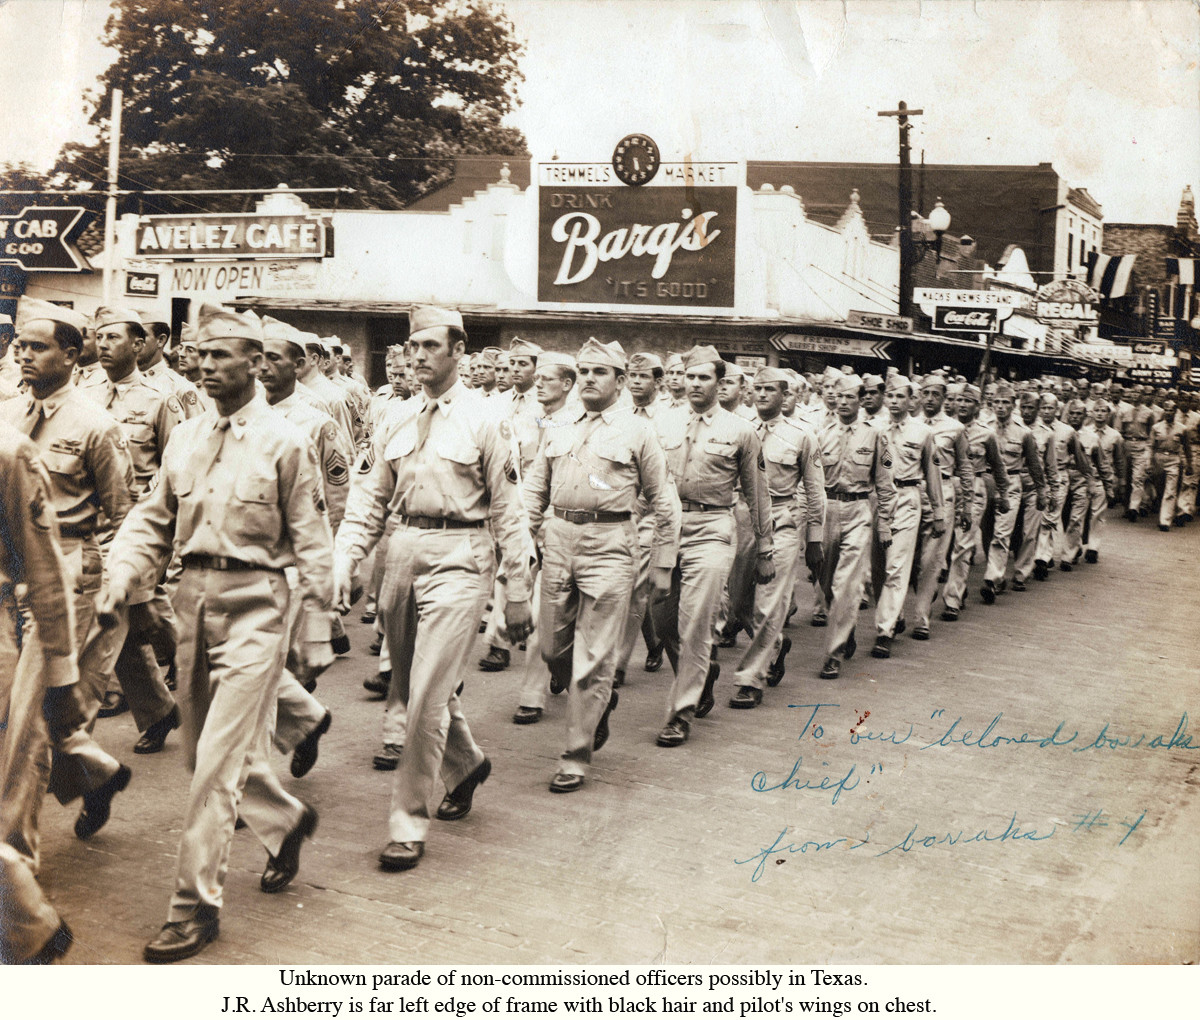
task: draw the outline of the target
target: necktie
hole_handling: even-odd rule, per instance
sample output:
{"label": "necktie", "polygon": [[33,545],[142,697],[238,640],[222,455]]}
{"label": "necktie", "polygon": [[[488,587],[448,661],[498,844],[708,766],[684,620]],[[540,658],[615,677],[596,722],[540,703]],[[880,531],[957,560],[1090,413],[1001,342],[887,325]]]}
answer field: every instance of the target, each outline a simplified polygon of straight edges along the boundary
{"label": "necktie", "polygon": [[413,451],[414,455],[422,449],[428,437],[433,414],[437,407],[437,402],[433,400],[426,400],[417,418],[417,438]]}
{"label": "necktie", "polygon": [[692,413],[690,416],[689,425],[685,434],[684,445],[684,456],[682,465],[680,471],[680,480],[686,475],[686,470],[689,463],[693,445],[698,436],[699,429],[702,419],[699,415]]}
{"label": "necktie", "polygon": [[32,439],[38,430],[41,423],[44,419],[44,413],[42,401],[35,399],[30,402],[25,416],[21,424],[20,429],[24,434]]}
{"label": "necktie", "polygon": [[[109,381],[108,388],[108,395],[105,407],[110,409],[117,396],[118,391],[116,385]],[[226,418],[226,427],[228,427],[228,422]]]}

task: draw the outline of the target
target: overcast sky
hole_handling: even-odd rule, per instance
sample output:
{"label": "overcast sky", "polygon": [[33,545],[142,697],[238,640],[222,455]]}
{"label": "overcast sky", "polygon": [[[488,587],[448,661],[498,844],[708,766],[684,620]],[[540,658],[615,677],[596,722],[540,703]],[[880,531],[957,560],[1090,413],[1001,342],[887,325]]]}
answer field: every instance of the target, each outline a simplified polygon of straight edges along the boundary
{"label": "overcast sky", "polygon": [[[1072,186],[1085,187],[1102,204],[1108,221],[1173,222],[1184,184],[1200,194],[1200,11],[1193,0],[784,0],[502,0],[527,45],[521,109],[511,120],[525,132],[535,158],[606,161],[620,136],[642,130],[656,139],[665,158],[890,161],[896,159],[896,122],[875,115],[903,101],[926,112],[914,121],[914,161],[924,148],[928,162],[1023,164],[1050,161]],[[0,157],[47,165],[64,140],[87,136],[80,98],[109,60],[99,42],[108,0],[0,0],[0,83],[4,97]]]}

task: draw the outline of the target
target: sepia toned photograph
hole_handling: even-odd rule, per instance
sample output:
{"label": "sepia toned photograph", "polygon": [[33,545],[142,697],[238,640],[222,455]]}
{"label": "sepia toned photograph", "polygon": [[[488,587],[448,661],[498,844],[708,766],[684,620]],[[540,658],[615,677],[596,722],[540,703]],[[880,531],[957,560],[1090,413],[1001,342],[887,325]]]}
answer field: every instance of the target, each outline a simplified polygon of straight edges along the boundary
{"label": "sepia toned photograph", "polygon": [[[492,1012],[532,1012],[536,997],[574,996],[576,1012],[688,1012],[687,976],[740,1020],[787,1012],[849,1012],[853,969],[882,965],[1183,965],[1200,963],[1200,514],[1200,220],[1200,8],[1194,0],[6,0],[0,8],[0,767],[0,963],[12,965],[250,965],[284,1005],[212,983],[202,1012],[340,1012],[320,968],[493,967]],[[873,1012],[937,1012],[928,996],[878,993]],[[402,1013],[450,990],[388,987]],[[633,968],[639,988],[599,988],[606,968]]]}

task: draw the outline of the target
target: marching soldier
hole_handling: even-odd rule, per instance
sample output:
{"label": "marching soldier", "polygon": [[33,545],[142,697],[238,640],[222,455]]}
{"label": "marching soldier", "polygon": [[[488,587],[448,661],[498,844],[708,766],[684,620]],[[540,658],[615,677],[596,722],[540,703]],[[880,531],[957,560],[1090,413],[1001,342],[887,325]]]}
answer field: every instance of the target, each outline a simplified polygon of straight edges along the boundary
{"label": "marching soldier", "polygon": [[508,639],[521,642],[531,630],[526,532],[511,454],[510,426],[495,419],[482,398],[459,384],[456,367],[467,342],[460,313],[433,307],[419,307],[410,316],[409,354],[423,392],[376,442],[377,454],[368,476],[352,492],[336,544],[335,591],[339,610],[347,607],[354,570],[382,534],[387,516],[399,517],[398,529],[387,547],[387,566],[379,608],[392,658],[393,683],[398,683],[407,709],[406,746],[395,773],[388,842],[379,859],[384,871],[415,868],[423,855],[429,824],[429,803],[439,768],[448,792],[437,810],[437,818],[454,822],[470,813],[475,789],[488,778],[492,764],[472,738],[456,692],[491,585],[494,556],[488,521],[502,550],[502,568],[508,580]]}
{"label": "marching soldier", "polygon": [[[821,582],[830,608],[825,663],[818,676],[825,680],[840,677],[841,664],[854,655],[857,646],[854,633],[865,571],[874,530],[884,551],[890,546],[896,495],[891,476],[887,438],[881,430],[859,419],[862,380],[854,375],[842,375],[836,381],[835,399],[838,422],[827,426],[820,434],[821,457],[825,475],[826,505]],[[874,492],[877,504],[874,520],[869,499]]]}
{"label": "marching soldier", "polygon": [[297,368],[297,382],[296,393],[301,399],[330,415],[344,432],[347,439],[354,445],[356,432],[356,415],[349,394],[329,381],[323,373],[323,368],[330,356],[328,349],[321,339],[314,334],[301,332],[307,356],[305,364]]}
{"label": "marching soldier", "polygon": [[[1178,413],[1185,427],[1189,443],[1193,449],[1200,445],[1200,397],[1195,393],[1190,394],[1181,394]],[[1194,472],[1186,472],[1181,479],[1179,497],[1177,504],[1177,514],[1184,524],[1191,522],[1194,518],[1198,488],[1200,488],[1200,477]],[[1104,437],[1102,433],[1101,442],[1104,447]]]}
{"label": "marching soldier", "polygon": [[[1042,422],[1050,431],[1058,469],[1057,489],[1059,498],[1051,513],[1044,514],[1035,563],[1034,575],[1037,580],[1046,580],[1049,569],[1057,555],[1061,553],[1064,513],[1081,513],[1086,506],[1086,481],[1088,473],[1087,464],[1075,430],[1059,418],[1061,407],[1054,393],[1044,392],[1039,400],[1039,412]],[[1072,566],[1064,560],[1065,569],[1070,570]]]}
{"label": "marching soldier", "polygon": [[684,364],[682,354],[673,353],[668,356],[664,366],[664,387],[660,395],[663,402],[674,408],[687,405]]}
{"label": "marching soldier", "polygon": [[1037,449],[1038,459],[1045,481],[1044,507],[1038,507],[1038,490],[1033,481],[1032,469],[1027,465],[1021,475],[1022,493],[1020,517],[1021,540],[1015,553],[1012,589],[1019,592],[1027,590],[1027,582],[1033,576],[1046,577],[1035,562],[1043,529],[1049,526],[1047,520],[1060,504],[1058,461],[1053,429],[1043,422],[1040,415],[1040,395],[1034,387],[1021,391],[1019,408],[1022,423],[1030,430]]}
{"label": "marching soldier", "polygon": [[534,535],[546,519],[542,567],[541,654],[548,664],[567,659],[571,663],[566,747],[549,790],[565,794],[581,787],[593,751],[603,747],[609,735],[609,717],[619,698],[612,685],[640,552],[633,516],[640,495],[651,505],[654,521],[649,583],[657,593],[668,590],[678,547],[678,510],[661,445],[650,422],[616,405],[626,368],[626,356],[618,343],[603,344],[589,338],[575,358],[582,409],[572,421],[549,436],[532,464],[525,486],[525,502]]}
{"label": "marching soldier", "polygon": [[782,679],[791,640],[781,635],[790,606],[801,556],[800,545],[804,540],[804,561],[813,575],[820,575],[825,507],[824,477],[819,446],[810,430],[782,416],[784,396],[791,383],[784,369],[764,367],[755,374],[754,391],[759,419],[756,426],[766,467],[766,482],[772,508],[773,536],[776,571],[773,578],[754,587],[750,642],[733,677],[737,689],[729,703],[732,709],[753,709],[761,703],[763,682],[773,687]]}
{"label": "marching soldier", "polygon": [[1181,469],[1188,475],[1193,474],[1193,463],[1192,448],[1187,424],[1179,419],[1175,400],[1165,399],[1163,405],[1163,418],[1152,427],[1150,442],[1150,456],[1153,466],[1162,469],[1165,475],[1164,488],[1159,517],[1159,531],[1169,531],[1172,521],[1178,526],[1183,526],[1183,521],[1176,517],[1175,512],[1181,477]]}
{"label": "marching soldier", "polygon": [[47,470],[65,566],[75,592],[74,619],[78,674],[50,677],[43,702],[53,754],[48,790],[64,805],[81,796],[84,804],[74,826],[78,839],[89,839],[109,821],[112,799],[130,783],[131,771],[100,748],[89,733],[94,720],[83,709],[84,704],[95,705],[103,694],[103,687],[83,688],[102,672],[93,666],[107,648],[95,619],[95,600],[101,588],[102,568],[96,533],[101,508],[111,526],[120,526],[129,508],[133,473],[124,436],[115,420],[72,385],[86,320],[74,311],[39,300],[23,298],[18,313],[17,358],[30,397],[0,404],[0,415],[33,441]]}
{"label": "marching soldier", "polygon": [[1151,458],[1150,445],[1151,431],[1157,419],[1152,406],[1153,394],[1150,387],[1144,387],[1136,396],[1128,416],[1123,423],[1123,435],[1129,460],[1129,476],[1126,518],[1134,522],[1149,511],[1141,506],[1147,499],[1147,475],[1149,471]]}
{"label": "marching soldier", "polygon": [[766,585],[774,575],[770,503],[761,448],[753,428],[744,418],[720,408],[716,394],[726,366],[713,346],[694,347],[684,359],[688,411],[681,408],[665,415],[659,430],[683,511],[679,551],[669,594],[653,603],[656,630],[664,643],[675,674],[668,701],[667,722],[656,738],[659,746],[676,747],[687,741],[693,718],[706,716],[714,705],[713,690],[720,668],[710,657],[713,625],[737,545],[733,512],[736,484],[739,480],[749,506],[756,546],[757,582]]}
{"label": "marching soldier", "polygon": [[891,526],[892,542],[885,552],[884,580],[876,604],[876,639],[870,655],[876,658],[890,658],[892,639],[903,629],[902,613],[921,525],[923,503],[927,502],[929,509],[929,534],[936,539],[946,530],[946,515],[954,513],[944,505],[944,491],[932,431],[908,412],[913,385],[908,378],[897,373],[886,380],[885,396],[890,422],[882,429],[892,463],[891,470],[896,499]]}
{"label": "marching soldier", "polygon": [[284,889],[298,872],[301,844],[317,826],[317,811],[284,791],[269,764],[269,724],[287,651],[288,568],[295,566],[307,615],[301,657],[305,666],[318,668],[330,662],[329,635],[331,540],[315,457],[305,437],[256,395],[255,382],[263,357],[262,327],[252,313],[241,315],[208,304],[200,308],[198,344],[203,383],[215,409],[178,427],[165,453],[158,483],[127,519],[114,540],[109,563],[110,583],[100,614],[110,622],[127,602],[130,593],[159,575],[175,548],[184,568],[174,597],[181,629],[178,654],[186,752],[193,768],[167,924],[143,951],[147,962],[171,962],[195,955],[218,935],[224,877],[236,820],[240,815],[270,854],[259,886],[270,894]]}
{"label": "marching soldier", "polygon": [[137,366],[145,383],[166,396],[174,396],[179,402],[186,418],[195,417],[204,411],[196,386],[177,372],[170,370],[163,354],[171,339],[171,329],[169,321],[159,312],[142,312],[139,317],[146,334],[146,341],[138,357]]}

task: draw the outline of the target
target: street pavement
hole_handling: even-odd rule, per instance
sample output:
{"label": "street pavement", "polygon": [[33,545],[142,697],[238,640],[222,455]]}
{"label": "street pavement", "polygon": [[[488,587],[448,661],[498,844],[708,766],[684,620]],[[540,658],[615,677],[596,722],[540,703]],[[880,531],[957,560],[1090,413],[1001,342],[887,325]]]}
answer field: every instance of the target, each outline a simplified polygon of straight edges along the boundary
{"label": "street pavement", "polygon": [[[681,749],[657,748],[671,667],[646,675],[641,646],[612,720],[612,734],[582,791],[561,797],[547,792],[563,737],[564,697],[552,697],[540,724],[513,726],[524,655],[503,673],[465,676],[464,711],[495,768],[466,820],[432,823],[425,860],[409,874],[383,874],[375,860],[385,841],[391,776],[370,767],[380,739],[382,702],[363,691],[371,629],[348,617],[353,650],[321,677],[317,693],[334,715],[311,775],[294,781],[281,754],[275,764],[291,790],[320,810],[319,829],[303,851],[300,875],[284,893],[265,896],[257,886],[267,856],[247,830],[235,835],[218,940],[188,964],[458,964],[1035,963],[1196,962],[1200,954],[1200,771],[1199,524],[1167,534],[1117,519],[1109,524],[1102,558],[985,606],[978,600],[981,566],[973,568],[968,606],[956,624],[934,620],[932,641],[898,637],[890,661],[870,659],[873,609],[859,614],[858,651],[837,681],[819,681],[825,631],[810,627],[805,603],[786,632],[794,642],[784,680],[753,712],[728,709],[733,669],[746,641],[722,651],[717,707]],[[134,726],[128,715],[99,722],[98,738],[135,770],[107,828],[84,844],[71,835],[76,808],[44,805],[41,881],[77,936],[70,963],[134,963],[165,918],[188,778],[176,734],[156,757],[133,756]]]}

